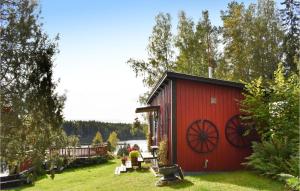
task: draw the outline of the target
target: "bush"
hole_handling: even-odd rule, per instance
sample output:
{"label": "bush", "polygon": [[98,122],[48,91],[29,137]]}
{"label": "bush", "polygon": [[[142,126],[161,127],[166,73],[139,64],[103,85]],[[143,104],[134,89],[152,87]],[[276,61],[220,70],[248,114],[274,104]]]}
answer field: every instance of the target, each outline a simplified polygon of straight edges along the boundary
{"label": "bush", "polygon": [[99,156],[99,157],[83,158],[84,159],[78,158],[68,165],[68,167],[72,167],[70,168],[76,167],[80,167],[92,165],[97,164],[102,164],[107,162],[108,160],[106,156]]}
{"label": "bush", "polygon": [[158,156],[156,157],[158,157],[158,161],[159,165],[167,165],[169,164],[168,157],[168,142],[166,136],[159,142]]}
{"label": "bush", "polygon": [[286,184],[285,183],[286,190],[291,191],[300,191],[300,182],[299,177],[296,177],[289,174],[284,174],[282,173],[278,175],[279,179],[284,181]]}
{"label": "bush", "polygon": [[275,177],[280,173],[290,174],[296,176],[299,174],[299,150],[299,96],[300,92],[299,77],[294,74],[285,78],[283,65],[279,65],[278,69],[274,72],[275,80],[268,82],[263,82],[261,78],[254,81],[246,85],[246,93],[244,94],[245,98],[242,102],[242,112],[249,114],[252,119],[256,124],[256,129],[261,138],[261,143],[257,143],[253,145],[253,154],[248,159],[247,165],[257,170],[266,175],[270,175]]}
{"label": "bush", "polygon": [[130,158],[138,158],[139,156],[139,152],[135,150],[134,150],[130,152],[129,155]]}
{"label": "bush", "polygon": [[265,175],[271,176],[275,178],[277,177],[277,175],[283,172],[290,174],[294,174],[294,168],[297,168],[297,165],[293,167],[289,165],[292,164],[293,156],[293,149],[289,148],[292,146],[288,141],[278,140],[274,140],[272,141],[264,141],[260,143],[253,143],[253,154],[247,158],[248,160],[247,165],[252,167],[256,170]]}

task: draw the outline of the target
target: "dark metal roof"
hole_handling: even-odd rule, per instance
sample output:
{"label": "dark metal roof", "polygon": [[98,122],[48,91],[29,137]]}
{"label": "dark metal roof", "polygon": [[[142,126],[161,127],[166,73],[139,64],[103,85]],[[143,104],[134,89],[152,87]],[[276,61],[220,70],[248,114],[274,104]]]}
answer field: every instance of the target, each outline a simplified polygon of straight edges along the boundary
{"label": "dark metal roof", "polygon": [[158,111],[160,108],[160,106],[148,106],[144,107],[136,108],[135,113],[141,113],[145,112]]}
{"label": "dark metal roof", "polygon": [[244,88],[244,84],[236,82],[230,81],[221,80],[217,79],[202,77],[196,76],[180,73],[172,72],[169,71],[165,72],[156,85],[151,92],[147,100],[148,105],[156,96],[160,91],[170,80],[175,79],[188,80],[203,83],[211,84],[215,85],[231,87],[235,88],[242,89]]}

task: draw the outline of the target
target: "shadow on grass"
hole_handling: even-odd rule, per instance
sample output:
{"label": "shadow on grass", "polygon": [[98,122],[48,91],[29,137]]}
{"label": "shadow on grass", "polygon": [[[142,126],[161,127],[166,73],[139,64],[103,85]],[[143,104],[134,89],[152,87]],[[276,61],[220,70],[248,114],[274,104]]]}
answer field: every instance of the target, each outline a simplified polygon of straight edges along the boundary
{"label": "shadow on grass", "polygon": [[168,184],[170,185],[162,186],[164,187],[168,187],[174,189],[181,189],[189,187],[194,185],[191,181],[184,179],[185,180],[180,180],[173,183]]}
{"label": "shadow on grass", "polygon": [[[56,175],[58,174],[62,174],[66,172],[74,172],[84,170],[88,170],[92,169],[96,167],[100,167],[100,168],[105,166],[112,165],[116,164],[116,162],[111,160],[108,160],[107,162],[100,164],[92,164],[80,167],[72,167],[68,168],[63,171],[59,173],[56,173]],[[30,187],[34,187],[34,184],[30,184],[28,185],[24,185],[20,187],[9,189],[11,190],[18,191],[22,191],[22,190]],[[52,178],[46,174],[45,174],[37,177],[36,181],[39,181],[43,179]],[[55,181],[55,176],[54,179]]]}
{"label": "shadow on grass", "polygon": [[198,181],[205,181],[214,183],[229,184],[238,186],[248,188],[259,190],[273,191],[278,190],[283,190],[285,186],[281,183],[277,181],[259,175],[253,172],[249,171],[237,171],[235,172],[224,172],[207,174],[195,175],[197,176],[190,175],[192,176],[189,176],[194,178]]}
{"label": "shadow on grass", "polygon": [[108,160],[107,162],[99,164],[89,164],[81,166],[75,167],[66,168],[62,173],[67,172],[74,172],[83,170],[87,170],[92,169],[96,167],[102,167],[116,164],[116,162],[111,160]]}
{"label": "shadow on grass", "polygon": [[136,172],[139,173],[149,173],[149,169],[151,168],[148,167],[143,167],[140,169],[136,169]]}

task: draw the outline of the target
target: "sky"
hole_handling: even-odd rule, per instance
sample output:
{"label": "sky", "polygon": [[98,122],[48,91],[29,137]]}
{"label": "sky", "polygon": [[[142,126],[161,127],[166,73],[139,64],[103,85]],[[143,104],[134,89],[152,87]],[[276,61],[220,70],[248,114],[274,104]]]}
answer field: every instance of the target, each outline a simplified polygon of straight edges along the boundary
{"label": "sky", "polygon": [[[174,33],[176,30],[178,12],[182,10],[186,12],[188,16],[197,21],[201,14],[202,10],[207,9],[210,14],[211,22],[215,25],[222,25],[220,17],[220,10],[226,10],[229,0],[186,0],[188,1],[180,0],[40,0],[41,7],[44,26],[44,29],[53,39],[56,34],[60,35],[59,46],[60,53],[55,56],[54,65],[55,63],[54,73],[55,79],[60,81],[58,85],[58,92],[66,94],[67,99],[65,103],[64,114],[66,120],[95,120],[109,122],[124,122],[128,123],[132,122],[136,116],[135,112],[135,108],[141,106],[138,102],[138,97],[147,90],[143,85],[141,78],[136,78],[135,74],[126,63],[129,58],[146,59],[147,55],[146,49],[149,37],[155,23],[154,18],[159,12],[170,13],[172,17],[172,22]],[[252,1],[242,1],[247,5]]]}

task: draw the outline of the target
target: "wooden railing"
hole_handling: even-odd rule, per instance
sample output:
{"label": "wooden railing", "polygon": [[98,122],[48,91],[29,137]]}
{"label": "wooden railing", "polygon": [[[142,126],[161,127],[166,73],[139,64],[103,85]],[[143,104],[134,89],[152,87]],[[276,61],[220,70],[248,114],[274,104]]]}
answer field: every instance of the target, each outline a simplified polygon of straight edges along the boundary
{"label": "wooden railing", "polygon": [[[78,158],[88,157],[97,156],[105,156],[107,153],[107,146],[105,145],[100,145],[102,146],[98,146],[92,147],[93,146],[79,147],[75,147],[63,148],[58,150],[58,154],[61,156],[66,156]],[[51,153],[55,151],[53,150],[51,150]]]}

